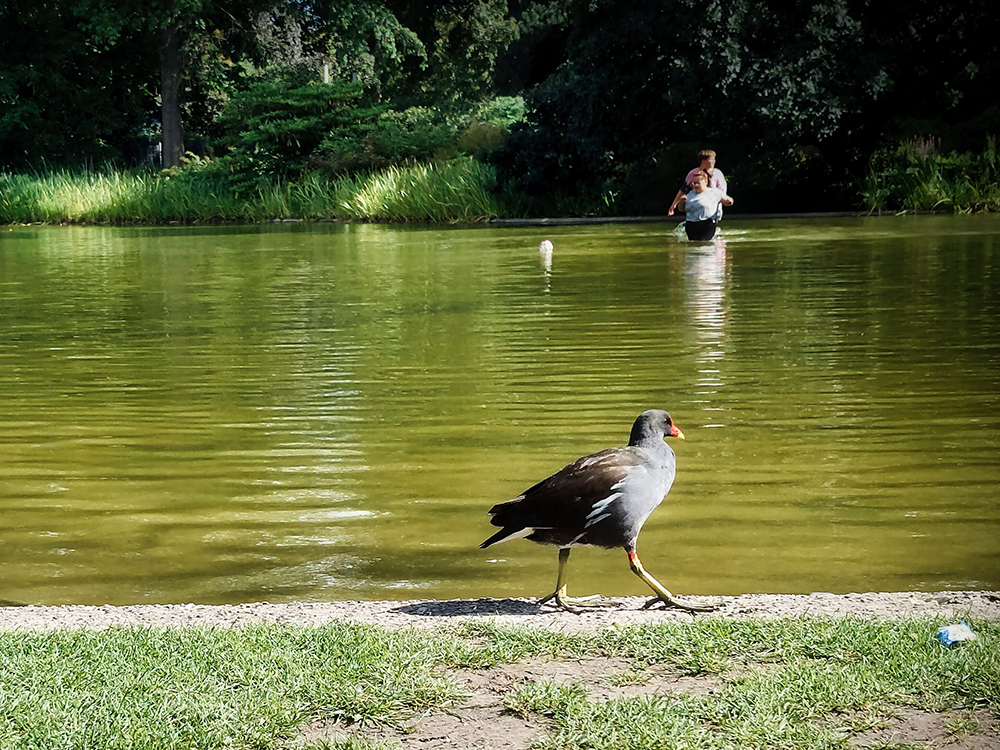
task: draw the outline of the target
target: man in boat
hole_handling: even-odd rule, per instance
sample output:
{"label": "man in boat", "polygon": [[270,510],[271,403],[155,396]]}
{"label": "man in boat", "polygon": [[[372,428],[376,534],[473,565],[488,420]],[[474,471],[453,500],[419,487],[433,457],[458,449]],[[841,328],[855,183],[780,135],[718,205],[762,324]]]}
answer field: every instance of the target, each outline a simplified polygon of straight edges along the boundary
{"label": "man in boat", "polygon": [[678,190],[677,194],[668,210],[668,216],[673,216],[677,208],[684,210],[683,206],[687,193],[692,190],[695,177],[701,172],[707,173],[709,180],[708,187],[718,188],[725,194],[729,192],[725,177],[720,169],[715,168],[716,160],[716,154],[714,150],[707,149],[699,152],[698,157],[700,161],[700,166],[692,169],[687,175],[682,188]]}

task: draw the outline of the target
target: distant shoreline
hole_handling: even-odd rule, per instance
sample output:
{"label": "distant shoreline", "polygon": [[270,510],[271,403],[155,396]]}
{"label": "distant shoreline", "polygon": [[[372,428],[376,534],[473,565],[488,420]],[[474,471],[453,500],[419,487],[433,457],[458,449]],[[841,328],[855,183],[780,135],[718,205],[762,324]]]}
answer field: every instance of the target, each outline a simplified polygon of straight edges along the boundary
{"label": "distant shoreline", "polygon": [[[684,221],[684,213],[679,213],[672,216],[626,216],[592,217],[542,218],[535,219],[501,218],[491,219],[485,223],[490,226],[547,226],[630,223],[680,223]],[[815,218],[823,219],[838,218],[865,218],[869,216],[866,212],[814,212],[792,213],[726,214],[725,218],[729,220],[792,219]],[[884,216],[895,216],[895,214],[884,214]]]}
{"label": "distant shoreline", "polygon": [[[153,222],[143,220],[121,221],[65,220],[0,223],[0,227],[11,229],[19,227],[142,227],[215,226],[293,224],[377,224],[391,226],[424,226],[450,228],[575,226],[621,224],[683,223],[684,215],[680,213],[671,216],[600,216],[537,218],[494,218],[471,221],[440,221],[418,220],[400,221],[334,217],[290,217],[259,219],[247,219],[199,218]],[[941,216],[957,216],[968,218],[970,214],[956,214],[948,212],[911,212],[872,214],[856,211],[834,212],[768,213],[726,213],[727,221],[745,221],[855,218],[887,218]]]}

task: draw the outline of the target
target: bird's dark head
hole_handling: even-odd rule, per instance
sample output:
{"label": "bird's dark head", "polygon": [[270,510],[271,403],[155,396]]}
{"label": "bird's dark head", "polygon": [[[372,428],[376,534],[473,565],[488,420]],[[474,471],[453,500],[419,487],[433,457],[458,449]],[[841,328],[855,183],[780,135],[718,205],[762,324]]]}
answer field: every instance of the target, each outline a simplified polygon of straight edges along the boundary
{"label": "bird's dark head", "polygon": [[675,437],[684,440],[685,436],[681,430],[673,424],[670,414],[664,410],[652,409],[646,411],[639,415],[632,427],[629,444],[636,445],[651,440],[659,440],[669,437]]}

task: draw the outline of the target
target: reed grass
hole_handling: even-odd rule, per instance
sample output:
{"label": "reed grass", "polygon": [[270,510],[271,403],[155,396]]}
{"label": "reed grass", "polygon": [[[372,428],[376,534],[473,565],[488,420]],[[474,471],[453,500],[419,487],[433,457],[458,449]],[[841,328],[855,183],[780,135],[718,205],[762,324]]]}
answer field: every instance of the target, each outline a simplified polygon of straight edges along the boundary
{"label": "reed grass", "polygon": [[467,222],[478,221],[500,215],[503,210],[494,194],[495,174],[492,168],[470,159],[460,159],[438,164],[430,163],[401,168],[393,167],[371,175],[358,178],[345,178],[334,185],[334,192],[341,196],[337,209],[341,217],[393,222],[410,220],[414,217],[431,222],[463,221]]}
{"label": "reed grass", "polygon": [[0,223],[84,223],[115,224],[188,222],[255,222],[284,219],[376,221],[395,222],[474,222],[505,214],[501,199],[494,194],[495,170],[468,157],[444,162],[395,167],[368,175],[332,179],[310,172],[294,182],[265,183],[250,193],[236,190],[227,174],[217,166],[200,163],[193,169],[158,173],[114,171],[84,172],[56,171],[31,175],[0,173]]}
{"label": "reed grass", "polygon": [[194,178],[146,172],[123,172],[107,170],[99,172],[57,171],[33,175],[0,173],[0,223],[163,223],[173,221],[255,220],[261,211],[235,197],[223,178],[202,176]]}
{"label": "reed grass", "polygon": [[904,142],[894,149],[886,149],[876,153],[872,158],[868,173],[859,191],[868,213],[899,212],[942,212],[965,213],[1000,211],[1000,168],[995,139],[989,136],[983,153],[939,153],[934,139],[916,139]]}
{"label": "reed grass", "polygon": [[628,626],[575,635],[478,623],[427,631],[395,630],[345,623],[311,628],[271,625],[229,628],[71,630],[45,633],[0,632],[0,748],[218,748],[389,747],[358,737],[309,744],[300,730],[315,721],[337,721],[344,727],[403,727],[429,711],[455,709],[467,697],[454,670],[485,669],[532,657],[570,660],[606,655],[630,662],[636,674],[658,665],[669,673],[711,677],[712,691],[673,691],[607,699],[595,698],[578,684],[531,681],[510,685],[502,699],[508,710],[544,727],[536,748],[758,747],[805,748],[848,747],[848,738],[882,721],[901,706],[940,710],[1000,712],[1000,622],[971,621],[980,639],[949,650],[933,638],[940,621],[918,618],[875,622],[848,617],[743,622],[713,618],[651,626]]}

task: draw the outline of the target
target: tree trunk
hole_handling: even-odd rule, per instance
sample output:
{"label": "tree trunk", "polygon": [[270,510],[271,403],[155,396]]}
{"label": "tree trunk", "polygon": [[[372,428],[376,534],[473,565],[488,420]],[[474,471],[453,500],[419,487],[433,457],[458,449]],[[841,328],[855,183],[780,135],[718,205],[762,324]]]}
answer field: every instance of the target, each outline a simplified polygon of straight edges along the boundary
{"label": "tree trunk", "polygon": [[161,67],[162,151],[162,166],[166,168],[179,166],[184,150],[179,95],[181,68],[180,43],[180,30],[175,23],[163,30],[161,41],[160,55]]}

